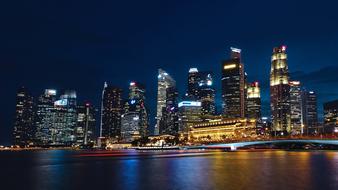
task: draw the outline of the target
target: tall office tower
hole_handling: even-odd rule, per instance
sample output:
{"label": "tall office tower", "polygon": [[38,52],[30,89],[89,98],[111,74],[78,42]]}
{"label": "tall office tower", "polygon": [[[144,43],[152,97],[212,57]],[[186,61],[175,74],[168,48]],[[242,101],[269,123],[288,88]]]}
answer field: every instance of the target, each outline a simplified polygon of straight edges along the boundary
{"label": "tall office tower", "polygon": [[101,117],[100,136],[105,138],[108,139],[118,140],[120,136],[121,130],[121,115],[123,111],[122,96],[122,89],[109,85],[105,82],[102,94],[101,111]]}
{"label": "tall office tower", "polygon": [[47,145],[52,143],[52,136],[55,113],[54,103],[56,99],[56,90],[52,89],[46,89],[44,93],[39,97],[37,106],[36,117],[35,119],[36,123],[36,132],[35,137],[38,145]]}
{"label": "tall office tower", "polygon": [[13,140],[14,145],[25,146],[33,143],[34,139],[35,128],[34,121],[34,107],[33,98],[32,96],[25,87],[21,87],[17,92],[16,101],[16,111],[14,127],[13,134],[14,139]]}
{"label": "tall office tower", "polygon": [[52,127],[52,132],[51,137],[53,146],[54,145],[64,145],[69,146],[76,142],[75,133],[75,131],[74,133],[77,123],[77,105],[76,101],[77,97],[76,92],[73,90],[66,90],[60,97],[58,100],[54,102],[54,115]]}
{"label": "tall office tower", "polygon": [[290,95],[289,74],[287,61],[286,46],[281,46],[273,48],[273,53],[271,59],[270,84],[270,97],[271,117],[273,126],[273,130],[275,134],[285,135],[291,131]]}
{"label": "tall office tower", "polygon": [[189,69],[188,80],[188,87],[186,95],[186,99],[187,98],[190,100],[198,100],[199,92],[199,91],[200,73],[199,73],[197,68],[191,68]]}
{"label": "tall office tower", "polygon": [[319,130],[318,123],[317,104],[317,97],[315,92],[313,91],[311,91],[303,90],[302,95],[302,118],[305,130],[304,134],[309,135],[318,134],[320,129]]}
{"label": "tall office tower", "polygon": [[190,127],[197,123],[202,121],[201,116],[201,102],[195,101],[183,101],[178,104],[179,114],[179,133],[183,135],[181,136],[188,137],[188,135]]}
{"label": "tall office tower", "polygon": [[179,125],[178,120],[178,92],[176,88],[177,87],[170,87],[166,89],[166,105],[162,110],[162,117],[160,123],[161,128],[160,129],[160,134],[178,135],[178,129]]}
{"label": "tall office tower", "polygon": [[296,135],[303,134],[302,119],[302,99],[301,86],[299,81],[291,81],[289,82],[290,88],[290,96],[291,122],[291,134]]}
{"label": "tall office tower", "polygon": [[138,119],[141,138],[147,136],[148,132],[148,127],[149,123],[148,116],[148,111],[145,105],[145,98],[146,100],[145,93],[145,88],[142,84],[134,82],[131,82],[129,88],[129,98],[128,102],[125,105],[125,114],[129,112],[135,112],[139,114],[139,119]]}
{"label": "tall office tower", "polygon": [[261,104],[260,89],[259,84],[258,82],[254,82],[247,85],[247,94],[246,105],[247,103],[246,109],[247,107],[246,113],[246,117],[251,118],[258,120],[260,120],[261,116]]}
{"label": "tall office tower", "polygon": [[75,131],[76,140],[76,144],[83,145],[93,145],[95,140],[96,119],[96,114],[97,110],[95,109],[93,105],[88,102],[80,106],[79,104],[77,107],[77,125]]}
{"label": "tall office tower", "polygon": [[141,138],[141,134],[140,133],[141,129],[140,122],[140,112],[130,111],[121,116],[121,140],[124,142],[131,142],[140,138]]}
{"label": "tall office tower", "polygon": [[327,102],[323,104],[324,112],[324,129],[326,134],[338,134],[338,100],[334,100],[334,101]]}
{"label": "tall office tower", "polygon": [[168,73],[161,69],[159,69],[158,72],[158,82],[157,101],[157,114],[156,118],[157,122],[156,127],[154,130],[154,135],[158,135],[159,133],[159,128],[161,128],[160,123],[160,122],[162,118],[162,109],[166,107],[167,91],[168,88],[177,86],[176,85],[176,81],[172,79],[172,78]]}
{"label": "tall office tower", "polygon": [[213,83],[212,72],[200,72],[200,78],[198,90],[198,98],[201,103],[202,107],[202,114],[205,115],[214,115],[216,111],[215,100],[215,90],[213,86]]}
{"label": "tall office tower", "polygon": [[245,117],[245,78],[244,67],[241,61],[241,50],[236,48],[231,48],[231,57],[229,60],[223,61],[222,66],[222,90],[223,112],[224,116],[230,118],[234,118]]}

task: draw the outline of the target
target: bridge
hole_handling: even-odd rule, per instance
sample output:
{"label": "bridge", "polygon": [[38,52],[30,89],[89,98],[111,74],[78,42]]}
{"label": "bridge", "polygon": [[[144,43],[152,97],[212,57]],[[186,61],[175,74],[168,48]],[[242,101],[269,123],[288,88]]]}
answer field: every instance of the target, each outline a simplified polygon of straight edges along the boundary
{"label": "bridge", "polygon": [[255,145],[273,144],[288,143],[298,143],[315,144],[330,145],[334,145],[338,146],[338,140],[326,140],[306,139],[286,139],[282,140],[277,140],[257,141],[240,142],[230,143],[225,143],[215,144],[203,145],[192,147],[194,148],[213,149],[218,149],[216,148],[223,149],[229,149],[233,151],[238,149],[237,148]]}

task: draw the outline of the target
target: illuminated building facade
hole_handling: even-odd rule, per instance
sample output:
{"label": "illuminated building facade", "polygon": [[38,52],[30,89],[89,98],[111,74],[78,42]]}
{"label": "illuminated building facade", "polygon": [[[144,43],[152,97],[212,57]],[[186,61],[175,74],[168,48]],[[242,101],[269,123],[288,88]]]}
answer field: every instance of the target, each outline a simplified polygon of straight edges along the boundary
{"label": "illuminated building facade", "polygon": [[189,69],[188,80],[188,87],[187,91],[186,96],[188,100],[198,100],[199,94],[199,87],[200,77],[200,73],[199,73],[197,68],[191,68]]}
{"label": "illuminated building facade", "polygon": [[77,100],[76,92],[73,90],[66,90],[60,97],[59,99],[54,102],[54,108],[53,113],[54,111],[54,116],[52,125],[51,142],[52,145],[67,145],[67,146],[71,145],[76,142],[75,131],[75,130],[77,123],[77,107],[76,98]]}
{"label": "illuminated building facade", "polygon": [[333,100],[335,101],[332,101],[324,103],[323,108],[324,106],[324,129],[326,134],[334,134],[338,135],[338,100]]}
{"label": "illuminated building facade", "polygon": [[252,83],[247,85],[246,108],[246,117],[249,118],[259,120],[261,117],[261,100],[259,83],[258,82],[254,82]]}
{"label": "illuminated building facade", "polygon": [[318,127],[318,123],[317,104],[317,96],[315,92],[313,91],[311,91],[303,90],[302,95],[302,120],[304,127],[304,133],[307,135],[312,135],[320,133],[320,128]]}
{"label": "illuminated building facade", "polygon": [[178,92],[176,88],[177,87],[170,87],[166,89],[166,105],[162,110],[162,117],[160,123],[160,134],[163,134],[174,135],[178,134],[179,125],[178,118]]}
{"label": "illuminated building facade", "polygon": [[290,88],[290,107],[291,113],[290,111],[291,117],[291,133],[292,135],[296,135],[303,134],[304,130],[303,132],[302,112],[302,96],[301,85],[299,81],[291,81],[289,82]]}
{"label": "illuminated building facade", "polygon": [[83,105],[78,105],[77,108],[77,125],[75,131],[76,140],[76,144],[83,145],[93,145],[95,140],[96,113],[97,111],[92,104],[91,104],[87,102]]}
{"label": "illuminated building facade", "polygon": [[54,102],[56,101],[56,97],[57,91],[54,89],[46,89],[44,93],[39,97],[37,105],[36,116],[35,120],[36,126],[36,131],[35,138],[38,145],[47,145],[52,143],[52,136],[54,121],[55,115],[55,111]]}
{"label": "illuminated building facade", "polygon": [[201,116],[201,112],[202,108],[201,106],[201,102],[195,101],[183,101],[178,104],[179,114],[179,133],[183,135],[183,136],[187,136],[189,131],[189,128],[197,123],[202,121]]}
{"label": "illuminated building facade", "polygon": [[202,107],[202,114],[205,115],[214,115],[216,110],[215,101],[215,90],[213,86],[213,76],[212,72],[200,72],[200,80],[198,84],[198,98],[201,103]]}
{"label": "illuminated building facade", "polygon": [[237,118],[238,119],[225,118],[227,119],[222,119],[218,119],[200,123],[194,125],[190,128],[189,135],[189,141],[192,142],[197,143],[220,142],[224,142],[232,140],[239,140],[256,137],[256,119],[243,119]]}
{"label": "illuminated building facade", "polygon": [[156,118],[157,122],[156,126],[154,130],[154,135],[158,135],[159,134],[159,130],[161,127],[163,128],[164,126],[161,126],[161,124],[163,108],[166,108],[167,94],[167,89],[176,86],[176,81],[172,79],[172,78],[168,73],[161,69],[159,69],[158,72],[158,80],[157,99],[157,114]]}
{"label": "illuminated building facade", "polygon": [[230,118],[240,118],[245,116],[245,78],[244,67],[241,61],[241,50],[236,48],[231,48],[231,59],[227,60],[222,63],[222,90],[223,112],[223,116]]}
{"label": "illuminated building facade", "polygon": [[100,137],[103,137],[107,139],[117,139],[120,137],[121,129],[121,115],[123,110],[122,109],[122,89],[109,85],[105,82],[104,87],[102,94],[101,116]]}
{"label": "illuminated building facade", "polygon": [[143,137],[147,136],[148,132],[149,121],[148,118],[148,111],[145,104],[145,98],[146,100],[145,93],[145,89],[144,85],[141,84],[136,82],[131,82],[129,86],[129,97],[127,102],[125,103],[124,114],[131,112],[135,113],[134,112],[138,113],[139,130],[141,137]]}
{"label": "illuminated building facade", "polygon": [[140,133],[141,129],[140,122],[140,113],[138,112],[133,112],[131,111],[126,113],[121,116],[121,138],[122,142],[131,142],[140,138],[141,138],[141,134]]}
{"label": "illuminated building facade", "polygon": [[13,140],[14,145],[25,146],[33,143],[34,139],[35,132],[34,117],[34,107],[33,98],[26,88],[25,87],[21,87],[18,91],[16,97],[16,110],[14,127],[13,134]]}
{"label": "illuminated building facade", "polygon": [[289,74],[287,61],[286,46],[281,46],[273,49],[273,53],[271,59],[270,84],[270,97],[271,117],[273,126],[273,130],[276,135],[285,135],[291,131],[290,95]]}

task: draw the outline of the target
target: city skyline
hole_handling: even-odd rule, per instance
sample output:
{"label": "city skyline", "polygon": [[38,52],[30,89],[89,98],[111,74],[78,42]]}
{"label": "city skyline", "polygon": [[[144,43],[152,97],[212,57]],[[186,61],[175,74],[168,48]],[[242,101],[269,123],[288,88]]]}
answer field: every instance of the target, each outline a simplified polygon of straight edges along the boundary
{"label": "city skyline", "polygon": [[[201,76],[208,77],[206,76],[211,77],[209,73],[213,73],[214,71],[207,72],[203,71],[201,72],[196,68],[189,68],[188,74],[188,82],[185,87],[185,91],[179,93],[178,95],[178,99],[180,102],[184,102],[186,100],[196,100],[200,98],[198,94],[200,93],[199,90],[199,86],[198,88],[200,82],[208,82],[202,79]],[[109,86],[110,88],[114,88],[119,90],[119,101],[121,105],[119,109],[123,110],[124,105],[123,107],[124,102],[130,104],[130,101],[134,101],[132,97],[130,96],[135,96],[134,93],[135,93],[132,87],[139,83],[132,80],[129,84],[129,92],[121,93],[123,92],[123,88],[120,84],[120,86]],[[241,54],[241,49],[230,47],[229,51],[230,53],[230,61],[229,59],[221,62],[220,65],[222,66],[220,71],[223,72],[233,68],[232,65],[233,67],[232,61],[237,59],[240,60]],[[242,117],[246,117],[246,110],[243,112],[243,116],[237,115],[239,116],[232,116],[227,113],[224,113],[223,107],[222,103],[216,103],[215,107],[218,108],[216,113],[212,114],[212,115],[216,114],[217,115],[221,114],[225,114],[225,117],[235,118]],[[104,120],[98,119],[101,120],[97,125],[96,123],[95,133],[99,133],[95,136],[100,137],[114,137],[110,135],[102,135],[102,130],[106,127],[102,126],[102,122],[104,125]],[[147,116],[149,120],[156,120],[154,121],[156,122],[147,124],[147,126],[146,130],[150,130],[149,134],[158,134],[156,131],[156,127],[157,123],[155,114],[155,118],[150,118],[149,115]],[[259,82],[257,81],[253,83],[247,81],[247,74],[244,68],[243,70],[239,72],[243,75],[241,80],[244,80],[245,85],[258,85]],[[216,94],[220,95],[223,93],[222,89],[223,89],[222,85],[217,87],[216,88],[213,84],[212,86],[213,80],[214,79],[210,78],[210,86],[215,89],[216,93]],[[269,109],[265,110],[264,109],[260,107],[258,111],[265,113],[269,113],[261,116],[266,117],[272,119],[270,114],[272,114]],[[190,84],[191,79],[189,75],[194,74],[193,76],[198,78],[192,80],[196,80],[196,86],[197,84],[196,89],[194,89],[195,87],[191,87]],[[164,70],[160,69],[157,70],[161,73],[157,76],[158,81],[162,75],[168,75],[168,77],[176,83]],[[280,51],[286,52],[286,48],[285,44],[280,46],[274,47],[272,53],[276,52],[276,48],[280,48]],[[308,91],[303,85],[299,88],[301,89],[301,93],[315,93],[312,91]],[[293,76],[292,76],[287,75],[287,80],[285,84],[293,84],[293,82],[299,82],[297,81],[290,81]],[[57,94],[59,90],[47,88],[44,93],[48,93],[49,91],[53,91],[53,93]],[[76,91],[72,92],[72,90],[60,90],[60,91],[65,93],[70,92],[75,93],[75,99],[76,97]],[[238,65],[239,68],[243,68],[245,67],[241,60],[240,62],[239,60],[240,65]],[[100,104],[102,105],[93,105],[99,107],[101,108],[99,109],[104,109],[104,104]],[[318,108],[318,103],[314,103],[317,104],[316,111],[316,119],[318,119],[318,114],[317,116]],[[57,104],[58,102],[63,100],[61,94],[60,100],[55,99],[58,100],[53,104]],[[104,90],[108,87],[106,82],[104,82]],[[102,95],[102,97],[101,101],[103,102],[105,98],[104,99],[104,95]],[[261,93],[259,91],[259,102],[261,97]],[[146,89],[144,85],[140,84],[144,90],[145,89]],[[271,84],[275,83],[273,81],[271,82],[272,79],[270,79],[270,85]],[[273,131],[279,131],[279,129],[273,129]],[[22,85],[21,89],[22,88],[26,89],[26,87]],[[189,93],[189,88],[190,90],[192,94],[190,96]],[[156,111],[157,110],[152,110],[151,112],[155,112],[156,115]],[[163,84],[158,83],[159,87]],[[274,54],[271,59],[274,60]],[[36,99],[38,98],[34,96],[32,98]],[[121,110],[119,114],[123,115]],[[230,64],[229,68],[228,68],[227,64]],[[158,99],[157,101],[155,100],[157,105],[158,103]],[[320,121],[324,120],[320,117]],[[121,127],[120,125],[118,130],[119,131]],[[244,83],[243,85],[243,91],[244,89]],[[88,100],[87,100],[87,102],[92,102]],[[34,102],[35,105],[38,102]],[[116,134],[120,134],[120,132],[116,133]],[[283,81],[284,83],[284,80],[282,76]],[[244,108],[243,109],[248,109],[246,108],[242,107]],[[197,75],[195,74],[193,73],[197,73]],[[20,90],[19,88],[19,92],[20,94]],[[249,100],[245,100],[245,102],[247,101]],[[148,104],[150,103],[146,103],[146,105]],[[110,104],[113,105],[114,107],[114,104]],[[291,128],[290,131],[288,132],[291,132]],[[115,137],[120,136],[118,135]],[[175,87],[175,86],[177,85],[172,86]],[[28,93],[30,93],[29,90]],[[244,75],[245,72],[245,77]],[[222,78],[221,81],[223,80]],[[192,95],[195,94],[197,95]],[[194,97],[197,96],[199,97]],[[200,101],[202,100],[197,100]],[[244,102],[243,105],[244,107]],[[233,104],[236,105],[238,104]],[[323,114],[325,113],[320,113]],[[100,116],[101,117],[104,115]],[[94,118],[97,119],[99,118]],[[115,130],[117,129],[112,129]]]}
{"label": "city skyline", "polygon": [[[5,49],[4,54],[1,59],[1,84],[6,89],[2,97],[6,100],[0,116],[0,143],[5,143],[12,139],[9,135],[13,127],[16,90],[21,86],[26,86],[36,98],[44,88],[69,89],[75,89],[78,93],[80,101],[89,100],[99,109],[103,81],[106,81],[113,85],[118,85],[126,92],[130,81],[139,81],[147,86],[147,103],[151,109],[150,118],[153,119],[156,115],[156,85],[157,69],[162,68],[172,75],[177,81],[180,94],[186,90],[186,79],[189,68],[195,67],[201,70],[211,70],[215,73],[216,98],[217,106],[220,102],[220,62],[228,57],[228,47],[233,46],[243,49],[242,58],[250,81],[259,81],[261,85],[263,115],[268,116],[269,97],[268,78],[270,63],[271,49],[276,46],[284,44],[288,46],[288,62],[290,73],[294,80],[299,80],[308,88],[317,92],[318,96],[318,112],[322,118],[323,109],[322,104],[327,101],[337,99],[337,92],[332,86],[338,85],[335,75],[338,59],[334,53],[337,49],[334,42],[338,40],[333,31],[338,29],[334,27],[329,27],[331,31],[323,30],[320,36],[315,35],[318,29],[310,30],[312,26],[306,22],[302,25],[304,29],[295,26],[297,22],[290,19],[296,14],[291,7],[283,11],[291,15],[283,15],[288,28],[296,27],[297,32],[293,33],[283,29],[276,31],[269,31],[263,34],[269,34],[262,44],[258,41],[263,35],[231,32],[217,32],[215,36],[209,39],[203,36],[203,32],[211,32],[205,28],[201,33],[197,30],[201,24],[207,24],[202,20],[192,24],[185,28],[180,25],[188,23],[201,9],[203,3],[198,3],[192,7],[185,5],[176,5],[178,15],[174,18],[162,15],[152,9],[152,13],[168,19],[169,24],[183,27],[181,31],[170,30],[166,32],[162,29],[157,33],[165,36],[155,36],[153,42],[151,35],[141,34],[142,40],[128,39],[132,33],[128,25],[119,32],[130,31],[127,35],[118,34],[105,36],[106,35],[89,35],[90,29],[86,28],[83,39],[73,36],[71,32],[64,31],[67,38],[63,39],[61,34],[56,35],[60,42],[54,41],[51,36],[43,36],[39,30],[34,26],[34,15],[28,15],[28,32],[32,32],[31,36],[12,34],[7,40],[18,41],[17,46]],[[210,20],[217,18],[215,22],[210,24],[212,29],[226,30],[228,23],[224,21],[229,16],[212,14],[205,19]],[[332,14],[329,8],[315,22],[324,28],[336,21],[328,19]],[[157,26],[167,28],[160,24],[153,26],[143,26],[133,22],[131,15],[126,21],[141,27],[148,31]],[[74,49],[64,48],[67,44],[64,39],[73,39],[76,43]],[[27,55],[25,47],[32,41],[37,40],[38,45],[30,47],[32,51]],[[249,17],[239,18],[244,26],[250,26]],[[261,29],[255,29],[256,33],[267,28],[269,24],[261,22]],[[76,47],[82,43],[94,45],[88,49]],[[312,11],[318,8],[308,3],[305,7]],[[191,16],[183,14],[185,8],[190,8]],[[118,46],[112,45],[119,37],[123,37]],[[83,26],[79,21],[71,19],[70,23],[78,23],[79,26]],[[47,26],[41,30],[51,30],[55,26]],[[195,31],[192,36],[184,39],[190,31]],[[99,30],[105,31],[104,25],[99,23]],[[152,8],[163,8],[162,5],[154,4]],[[161,45],[162,50],[153,49],[157,45]],[[184,17],[188,21],[179,21],[180,16]],[[179,42],[167,40],[176,37]],[[312,15],[311,11],[306,11],[304,15]],[[68,9],[65,14],[74,15]],[[39,51],[46,46],[48,51]],[[234,3],[233,6],[240,7],[241,4]],[[102,18],[102,15],[97,15],[96,19]],[[133,44],[137,44],[135,48],[130,48]],[[253,12],[249,11],[244,15],[248,15]],[[93,42],[87,40],[94,37]],[[44,73],[46,68],[52,69]],[[263,8],[269,8],[268,3]],[[104,46],[109,46],[106,52]],[[50,67],[44,67],[47,62]],[[62,22],[56,24],[62,26]],[[117,26],[123,26],[122,22]],[[112,31],[111,27],[106,31]],[[81,34],[75,30],[75,34]],[[46,39],[51,41],[44,43]],[[104,11],[110,13],[109,9]],[[286,1],[286,5],[291,3]],[[196,43],[196,39],[201,40]],[[56,14],[52,12],[48,14]]]}

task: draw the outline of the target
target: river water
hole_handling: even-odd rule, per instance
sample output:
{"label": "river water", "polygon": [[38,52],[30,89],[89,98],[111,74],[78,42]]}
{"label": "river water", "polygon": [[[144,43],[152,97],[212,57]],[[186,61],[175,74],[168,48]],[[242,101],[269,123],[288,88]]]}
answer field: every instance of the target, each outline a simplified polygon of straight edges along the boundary
{"label": "river water", "polygon": [[23,189],[54,190],[69,189],[76,190],[119,189],[139,189],[143,190],[154,189],[164,190],[169,189],[285,189],[319,189],[323,190],[330,189],[338,189],[338,151],[278,151],[274,150],[260,151],[218,152],[198,151],[159,151],[155,152],[125,151],[81,151],[59,150],[41,150],[39,151],[6,151],[0,152],[0,189]]}

